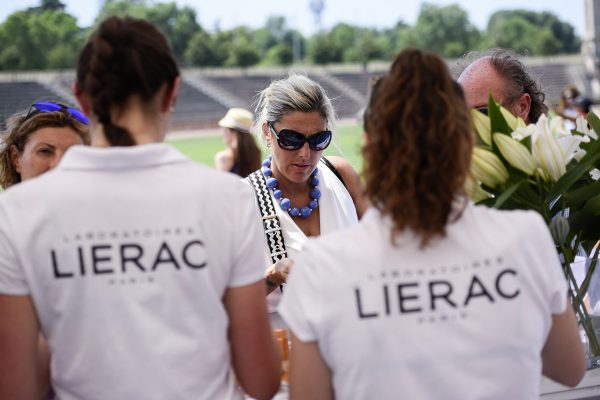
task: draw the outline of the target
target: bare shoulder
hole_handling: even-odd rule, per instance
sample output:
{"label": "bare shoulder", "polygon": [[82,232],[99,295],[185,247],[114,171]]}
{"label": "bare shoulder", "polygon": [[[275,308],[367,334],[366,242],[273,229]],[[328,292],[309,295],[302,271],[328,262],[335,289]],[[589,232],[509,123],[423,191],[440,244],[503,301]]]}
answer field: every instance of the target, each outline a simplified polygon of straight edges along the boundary
{"label": "bare shoulder", "polygon": [[326,157],[339,173],[342,178],[347,189],[353,200],[357,213],[358,218],[360,219],[368,207],[369,203],[364,194],[364,187],[358,174],[349,162],[341,157],[337,156],[328,156]]}
{"label": "bare shoulder", "polygon": [[218,170],[229,171],[232,165],[233,159],[232,155],[230,151],[226,149],[218,152],[215,154],[214,159],[215,168]]}
{"label": "bare shoulder", "polygon": [[343,158],[338,156],[328,156],[326,157],[340,174],[346,183],[346,178],[351,179],[355,179],[359,176],[357,173],[349,162]]}

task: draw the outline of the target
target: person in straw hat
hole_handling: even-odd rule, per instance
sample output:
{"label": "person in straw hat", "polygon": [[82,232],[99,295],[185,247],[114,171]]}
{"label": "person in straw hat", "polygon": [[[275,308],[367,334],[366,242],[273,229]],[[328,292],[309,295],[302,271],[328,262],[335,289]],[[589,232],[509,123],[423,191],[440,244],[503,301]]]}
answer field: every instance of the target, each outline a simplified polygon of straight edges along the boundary
{"label": "person in straw hat", "polygon": [[242,177],[246,176],[260,167],[261,159],[261,152],[250,132],[254,117],[250,111],[242,108],[230,108],[226,114],[218,123],[222,130],[223,139],[226,149],[218,152],[215,156],[215,168],[217,169],[234,173]]}

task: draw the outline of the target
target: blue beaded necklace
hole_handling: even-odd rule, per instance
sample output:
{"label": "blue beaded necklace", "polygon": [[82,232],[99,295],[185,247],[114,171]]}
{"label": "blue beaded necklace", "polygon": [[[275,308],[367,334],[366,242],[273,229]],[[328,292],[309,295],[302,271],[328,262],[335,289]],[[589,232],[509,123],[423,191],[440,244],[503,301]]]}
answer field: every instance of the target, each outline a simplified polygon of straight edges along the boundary
{"label": "blue beaded necklace", "polygon": [[270,156],[263,161],[261,170],[266,180],[266,184],[269,189],[273,191],[273,195],[278,201],[282,209],[287,211],[291,217],[296,217],[307,218],[311,215],[312,211],[318,207],[318,201],[321,196],[320,190],[318,189],[319,179],[317,178],[318,168],[313,171],[310,176],[310,182],[312,186],[310,193],[311,200],[308,205],[300,208],[295,207],[291,207],[291,202],[289,198],[284,197],[283,192],[278,188],[278,180],[272,175],[271,164],[272,157]]}

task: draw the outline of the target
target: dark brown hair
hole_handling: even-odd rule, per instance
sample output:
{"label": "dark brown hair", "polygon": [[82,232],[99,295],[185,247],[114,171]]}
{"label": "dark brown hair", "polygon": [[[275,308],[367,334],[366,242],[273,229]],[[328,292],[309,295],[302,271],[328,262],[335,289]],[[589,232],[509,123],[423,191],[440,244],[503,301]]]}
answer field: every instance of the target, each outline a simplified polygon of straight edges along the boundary
{"label": "dark brown hair", "polygon": [[11,157],[11,149],[13,145],[22,154],[31,135],[40,129],[51,127],[55,127],[59,128],[66,127],[71,128],[82,140],[85,145],[90,143],[88,126],[71,117],[68,113],[61,111],[55,112],[46,112],[36,113],[28,117],[26,112],[18,113],[10,117],[7,122],[7,129],[2,138],[2,142],[0,146],[0,185],[5,189],[17,183],[21,182],[21,177],[13,164]]}
{"label": "dark brown hair", "polygon": [[260,168],[261,164],[261,152],[254,139],[250,133],[246,132],[241,132],[235,129],[231,129],[234,133],[236,137],[236,145],[233,149],[233,154],[235,169],[235,173],[242,177],[246,177],[251,173]]}
{"label": "dark brown hair", "polygon": [[126,128],[113,124],[110,110],[120,110],[134,94],[144,101],[149,102],[165,83],[170,91],[180,73],[167,40],[154,25],[144,20],[127,17],[110,17],[103,21],[87,42],[79,57],[77,72],[77,89],[88,96],[92,112],[103,126],[106,138],[113,146],[127,146],[136,144]]}
{"label": "dark brown hair", "polygon": [[445,236],[445,226],[454,218],[458,218],[464,206],[453,208],[457,200],[465,200],[464,183],[468,173],[473,142],[470,114],[460,87],[451,77],[445,63],[439,56],[408,48],[398,55],[392,64],[390,72],[375,86],[365,117],[366,143],[363,148],[364,166],[363,172],[366,183],[366,195],[382,213],[391,217],[394,224],[392,238],[405,229],[410,229],[421,238],[421,247],[427,246],[435,236]]}

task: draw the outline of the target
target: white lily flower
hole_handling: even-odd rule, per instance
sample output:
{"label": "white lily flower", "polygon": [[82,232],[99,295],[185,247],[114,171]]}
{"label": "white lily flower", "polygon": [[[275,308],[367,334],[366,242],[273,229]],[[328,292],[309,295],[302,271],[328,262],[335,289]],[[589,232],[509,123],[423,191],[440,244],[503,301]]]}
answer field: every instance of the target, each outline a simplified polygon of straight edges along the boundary
{"label": "white lily flower", "polygon": [[505,120],[512,131],[516,130],[518,127],[518,121],[516,116],[506,109],[504,107],[500,106],[500,110]]}
{"label": "white lily flower", "polygon": [[529,124],[529,125],[522,127],[517,128],[516,130],[511,133],[512,138],[518,141],[520,141],[527,137],[529,137],[533,135],[537,128],[535,124]]}
{"label": "white lily flower", "polygon": [[565,165],[568,164],[574,157],[578,162],[586,155],[586,151],[580,148],[580,144],[583,140],[583,137],[578,135],[569,135],[557,139],[562,151],[565,158]]}
{"label": "white lily flower", "polygon": [[492,197],[489,193],[482,189],[480,185],[470,176],[468,176],[465,181],[465,191],[475,203],[486,199]]}
{"label": "white lily flower", "polygon": [[508,171],[500,159],[493,152],[476,147],[473,150],[471,166],[471,171],[476,179],[488,186],[492,188],[505,183],[509,177]]}
{"label": "white lily flower", "polygon": [[600,179],[600,170],[596,169],[592,169],[590,172],[590,175],[592,179],[597,181],[598,180]]}
{"label": "white lily flower", "polygon": [[554,136],[558,138],[558,137],[567,136],[571,136],[571,133],[565,126],[563,118],[559,116],[555,116],[548,120],[550,129]]}
{"label": "white lily flower", "polygon": [[529,175],[533,175],[536,169],[536,162],[526,146],[515,140],[511,137],[507,135],[497,133],[493,135],[493,139],[503,157],[514,167],[524,172]]}
{"label": "white lily flower", "polygon": [[532,141],[532,154],[538,165],[547,175],[551,181],[557,181],[566,171],[566,166],[565,157],[556,137],[551,130],[549,122],[544,114],[539,119],[536,125],[536,129],[533,134]]}
{"label": "white lily flower", "polygon": [[490,146],[492,142],[491,133],[491,125],[490,118],[486,115],[472,108],[470,111],[474,126],[477,133],[484,143]]}
{"label": "white lily flower", "polygon": [[541,168],[539,166],[536,170],[536,175],[540,177],[543,180],[547,182],[551,180],[550,175]]}
{"label": "white lily flower", "polygon": [[[594,130],[589,127],[587,121],[583,116],[578,116],[575,123],[576,125],[576,131],[577,131],[583,134],[596,140],[598,139],[598,135]],[[586,142],[589,142],[589,137],[588,139]]]}

